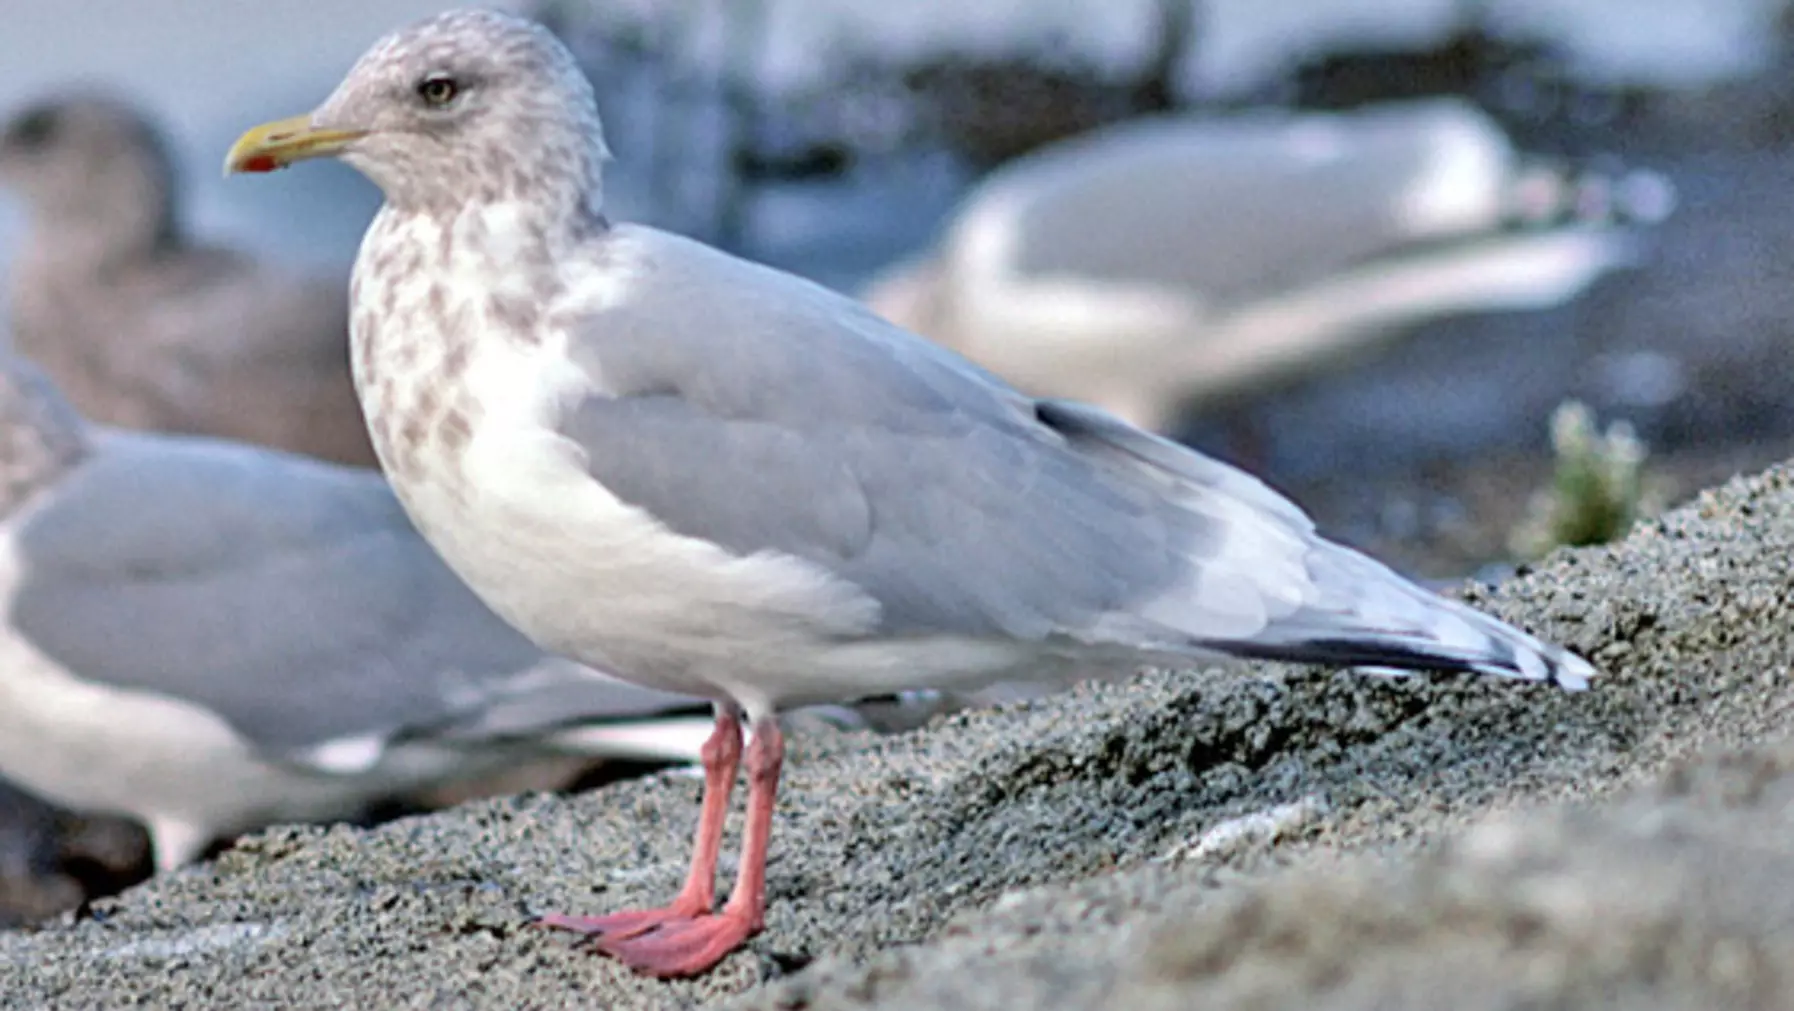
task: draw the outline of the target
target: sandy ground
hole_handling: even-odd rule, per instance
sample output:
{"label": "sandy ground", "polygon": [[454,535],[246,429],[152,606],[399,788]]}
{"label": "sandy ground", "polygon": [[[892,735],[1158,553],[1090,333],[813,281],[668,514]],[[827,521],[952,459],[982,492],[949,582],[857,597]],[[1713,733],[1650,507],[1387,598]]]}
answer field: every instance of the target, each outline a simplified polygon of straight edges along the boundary
{"label": "sandy ground", "polygon": [[1794,1004],[1794,772],[1794,753],[1775,746],[1794,723],[1794,468],[1782,467],[1703,495],[1614,547],[1563,554],[1476,601],[1587,653],[1608,673],[1596,689],[1580,695],[1470,678],[1392,680],[1262,665],[1229,672],[1158,672],[993,711],[966,713],[899,737],[809,737],[792,752],[776,825],[767,930],[706,978],[668,983],[639,978],[526,921],[541,910],[590,910],[662,900],[677,886],[696,812],[696,781],[671,773],[568,798],[532,796],[481,802],[368,830],[281,829],[249,839],[219,859],[95,904],[91,916],[0,936],[0,1007],[361,1007],[1114,1008],[1187,1007],[1767,1007]]}

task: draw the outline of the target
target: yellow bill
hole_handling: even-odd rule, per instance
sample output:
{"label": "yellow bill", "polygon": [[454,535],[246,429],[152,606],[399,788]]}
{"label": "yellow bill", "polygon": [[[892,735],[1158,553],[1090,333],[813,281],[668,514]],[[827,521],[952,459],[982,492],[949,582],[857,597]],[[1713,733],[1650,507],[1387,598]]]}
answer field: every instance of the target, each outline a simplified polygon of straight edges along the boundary
{"label": "yellow bill", "polygon": [[270,172],[287,166],[296,161],[335,155],[351,142],[365,135],[364,131],[349,131],[315,128],[309,115],[301,115],[256,126],[243,134],[230,148],[225,161],[225,174]]}

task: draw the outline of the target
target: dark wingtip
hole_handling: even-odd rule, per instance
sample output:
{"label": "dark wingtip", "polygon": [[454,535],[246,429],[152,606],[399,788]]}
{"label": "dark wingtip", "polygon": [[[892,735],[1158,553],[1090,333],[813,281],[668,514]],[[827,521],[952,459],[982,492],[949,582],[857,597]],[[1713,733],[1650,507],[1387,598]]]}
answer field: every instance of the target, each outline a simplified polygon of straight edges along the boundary
{"label": "dark wingtip", "polygon": [[1566,651],[1520,651],[1503,642],[1504,654],[1472,658],[1385,641],[1341,638],[1330,638],[1275,644],[1205,641],[1201,647],[1240,658],[1347,668],[1386,668],[1414,672],[1469,673],[1548,682],[1570,691],[1583,691],[1597,672],[1587,661]]}

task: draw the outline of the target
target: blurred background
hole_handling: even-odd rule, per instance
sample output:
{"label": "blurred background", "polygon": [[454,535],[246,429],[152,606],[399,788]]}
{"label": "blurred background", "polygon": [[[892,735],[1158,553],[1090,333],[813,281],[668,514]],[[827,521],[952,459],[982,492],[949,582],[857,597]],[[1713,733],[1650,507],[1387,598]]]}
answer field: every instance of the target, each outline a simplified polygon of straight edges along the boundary
{"label": "blurred background", "polygon": [[[1794,253],[1794,16],[1782,0],[640,0],[520,0],[503,6],[544,20],[572,46],[594,80],[615,161],[606,189],[612,217],[678,230],[859,296],[920,261],[951,272],[955,227],[985,201],[986,238],[1026,231],[1015,208],[1054,201],[1042,160],[1144,116],[1196,125],[1279,110],[1351,112],[1441,94],[1461,97],[1505,137],[1500,220],[1465,235],[1401,236],[1328,266],[1267,263],[1224,297],[1182,273],[1175,280],[1220,309],[1189,329],[1249,343],[1264,330],[1214,321],[1272,318],[1295,299],[1374,298],[1377,279],[1479,248],[1516,228],[1624,235],[1623,251],[1592,268],[1538,259],[1537,270],[1573,273],[1548,295],[1387,314],[1346,353],[1319,353],[1250,380],[1197,382],[1159,426],[1206,451],[1241,464],[1297,498],[1329,532],[1431,580],[1493,577],[1551,543],[1590,539],[1725,477],[1794,455],[1794,287],[1785,278]],[[192,0],[94,0],[12,17],[0,40],[0,117],[71,84],[103,88],[137,106],[167,135],[192,233],[322,274],[345,272],[378,196],[357,174],[331,162],[258,183],[220,177],[222,153],[246,125],[312,108],[373,38],[402,22],[452,5],[425,0],[279,0],[223,5]],[[1200,199],[1154,190],[1144,215],[1113,192],[1069,232],[1077,242],[1127,248],[1153,218],[1175,223],[1154,239],[1154,262],[1237,264],[1265,229],[1290,229],[1280,249],[1311,250],[1334,240],[1314,223],[1360,190],[1284,181],[1303,201],[1249,186],[1259,155],[1250,154],[1230,224],[1205,228]],[[134,837],[0,796],[0,882],[0,922],[42,914],[142,874]],[[1064,339],[1103,339],[1108,294],[1133,283],[1166,285],[1165,273],[1034,266],[1057,288],[1047,311],[1096,323]],[[1280,111],[1270,158],[1339,160],[1342,141],[1315,156],[1315,133]],[[1200,180],[1235,141],[1210,135],[1154,172]],[[6,833],[37,833],[61,825],[55,860],[6,864]],[[23,209],[0,190],[0,275],[26,232]],[[1456,193],[1481,169],[1465,158],[1436,165],[1426,184]],[[1366,155],[1368,179],[1390,181],[1403,169]],[[1322,350],[1336,339],[1321,325],[1306,340]],[[1363,285],[1330,289],[1323,282],[1349,274]]]}

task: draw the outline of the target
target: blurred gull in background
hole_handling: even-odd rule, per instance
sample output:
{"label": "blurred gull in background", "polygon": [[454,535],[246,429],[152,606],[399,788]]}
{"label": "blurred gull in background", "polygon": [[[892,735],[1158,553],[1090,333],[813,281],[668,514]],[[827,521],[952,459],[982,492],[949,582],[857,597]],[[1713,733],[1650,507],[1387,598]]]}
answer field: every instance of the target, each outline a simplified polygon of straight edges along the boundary
{"label": "blurred gull in background", "polygon": [[1387,337],[1401,325],[1457,312],[1560,305],[1635,256],[1634,221],[1668,214],[1668,184],[1640,172],[1617,183],[1581,178],[1519,156],[1491,118],[1458,99],[1429,99],[1340,114],[1266,113],[1139,120],[1054,145],[997,170],[967,196],[937,249],[890,271],[867,289],[867,300],[883,315],[958,350],[1034,394],[1091,400],[1143,426],[1166,430],[1190,400],[1234,395],[1317,370]]}
{"label": "blurred gull in background", "polygon": [[277,822],[354,817],[377,801],[493,774],[572,749],[587,755],[692,761],[711,721],[680,715],[692,701],[618,681],[568,661],[547,657],[481,605],[414,532],[379,475],[215,440],[148,435],[87,425],[38,371],[12,357],[0,361],[0,594],[6,619],[0,630],[0,774],[69,809],[127,814],[148,824],[159,868],[171,869],[199,855],[211,841]]}
{"label": "blurred gull in background", "polygon": [[158,129],[140,111],[104,93],[81,90],[43,99],[20,109],[0,133],[0,182],[25,204],[30,226],[7,279],[15,347],[45,368],[81,412],[104,424],[236,439],[350,464],[371,465],[374,459],[349,375],[344,279],[309,277],[258,263],[251,256],[194,241],[184,233],[173,164]]}

